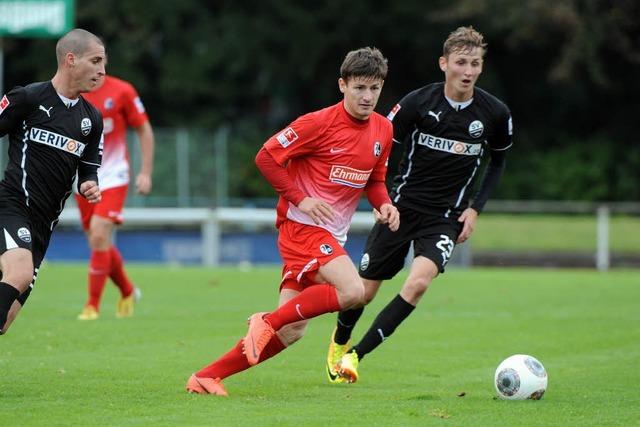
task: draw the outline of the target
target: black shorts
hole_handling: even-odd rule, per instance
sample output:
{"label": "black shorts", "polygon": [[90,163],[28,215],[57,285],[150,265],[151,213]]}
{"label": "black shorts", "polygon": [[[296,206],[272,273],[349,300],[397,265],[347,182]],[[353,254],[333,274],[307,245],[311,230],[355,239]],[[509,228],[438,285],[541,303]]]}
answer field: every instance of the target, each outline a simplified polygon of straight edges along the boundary
{"label": "black shorts", "polygon": [[376,224],[370,232],[359,267],[359,273],[362,278],[373,280],[387,280],[392,278],[402,269],[412,241],[414,246],[414,256],[424,256],[436,264],[440,273],[444,272],[445,266],[452,254],[458,236],[464,224],[457,221],[459,215],[445,217],[441,215],[427,214],[398,206],[400,214],[400,227],[396,232],[392,232],[386,224]]}
{"label": "black shorts", "polygon": [[19,247],[26,249],[32,252],[33,263],[35,270],[39,268],[47,250],[52,232],[50,225],[36,219],[28,218],[23,207],[0,202],[0,255],[8,250]]}

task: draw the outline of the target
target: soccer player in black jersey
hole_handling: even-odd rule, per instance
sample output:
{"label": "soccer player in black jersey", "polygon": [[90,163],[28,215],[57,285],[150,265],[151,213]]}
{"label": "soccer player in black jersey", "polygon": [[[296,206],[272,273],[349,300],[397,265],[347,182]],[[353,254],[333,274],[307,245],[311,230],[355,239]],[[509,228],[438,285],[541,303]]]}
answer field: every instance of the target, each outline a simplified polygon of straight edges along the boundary
{"label": "soccer player in black jersey", "polygon": [[[400,229],[393,234],[385,225],[376,224],[370,233],[360,264],[359,271],[365,286],[365,302],[370,302],[375,296],[383,280],[391,279],[401,270],[411,244],[414,250],[414,258],[408,276],[400,292],[378,315],[360,342],[352,346],[348,344],[352,330],[363,312],[363,307],[340,312],[336,328],[331,338],[327,362],[327,373],[331,382],[355,382],[358,378],[358,362],[390,336],[415,307],[434,278],[443,272],[456,243],[463,243],[473,232],[477,217],[500,178],[505,164],[505,151],[512,145],[512,123],[509,109],[502,101],[474,85],[482,71],[486,45],[481,34],[471,27],[459,27],[445,40],[439,65],[445,76],[445,82],[429,84],[406,95],[387,115],[394,125],[394,141],[404,149],[402,162],[395,177],[391,196],[401,215]],[[478,191],[472,198],[470,193],[483,158],[488,158],[489,162]]]}
{"label": "soccer player in black jersey", "polygon": [[62,37],[56,44],[57,72],[51,80],[14,88],[0,99],[0,137],[9,134],[9,162],[0,186],[0,334],[5,332],[29,296],[48,245],[51,234],[56,225],[77,173],[79,192],[89,201],[94,203],[100,200],[97,172],[101,162],[103,121],[100,113],[79,94],[92,90],[99,78],[104,75],[105,49],[99,38],[84,29],[74,29]]}

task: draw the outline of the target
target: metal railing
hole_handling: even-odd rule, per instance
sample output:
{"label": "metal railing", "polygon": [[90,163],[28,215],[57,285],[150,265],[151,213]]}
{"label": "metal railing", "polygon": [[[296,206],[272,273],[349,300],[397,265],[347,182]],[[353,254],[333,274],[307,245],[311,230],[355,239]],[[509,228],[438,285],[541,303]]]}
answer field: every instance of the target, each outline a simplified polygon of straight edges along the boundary
{"label": "metal railing", "polygon": [[[219,264],[221,247],[221,233],[224,228],[231,225],[250,225],[256,228],[274,229],[276,215],[274,209],[238,208],[220,208],[215,209],[201,208],[127,208],[125,228],[177,226],[200,228],[202,239],[202,265],[215,266]],[[527,201],[495,201],[487,205],[486,212],[515,213],[546,213],[550,211],[557,213],[592,213],[596,215],[595,267],[602,271],[608,270],[610,266],[609,229],[611,212],[633,214],[640,214],[640,203],[617,203],[602,205],[578,202],[574,205],[569,202],[564,202],[559,205],[553,202]],[[369,212],[356,212],[353,218],[351,232],[368,232],[373,224],[373,215]],[[69,207],[61,215],[60,224],[64,226],[79,225],[78,213],[75,208]],[[471,265],[471,246],[464,244],[458,247],[458,263],[463,266]]]}

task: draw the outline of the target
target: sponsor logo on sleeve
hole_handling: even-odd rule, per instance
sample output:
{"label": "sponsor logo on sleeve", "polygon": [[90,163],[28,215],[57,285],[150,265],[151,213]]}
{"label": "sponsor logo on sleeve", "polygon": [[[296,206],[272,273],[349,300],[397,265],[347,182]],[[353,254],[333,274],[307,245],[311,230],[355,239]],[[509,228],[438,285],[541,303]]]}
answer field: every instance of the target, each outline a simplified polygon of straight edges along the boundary
{"label": "sponsor logo on sleeve", "polygon": [[92,126],[91,120],[88,118],[83,118],[81,122],[81,131],[84,136],[86,136],[90,133]]}
{"label": "sponsor logo on sleeve", "polygon": [[402,108],[400,104],[396,104],[391,110],[388,114],[387,117],[388,120],[393,121],[393,120],[396,115],[400,110]]}
{"label": "sponsor logo on sleeve", "polygon": [[471,144],[459,141],[438,137],[428,134],[420,133],[417,137],[417,144],[428,147],[435,150],[447,152],[459,155],[476,156],[480,154],[482,146],[482,143]]}
{"label": "sponsor logo on sleeve", "polygon": [[143,114],[146,111],[144,106],[139,96],[134,99],[134,104],[139,114]]}
{"label": "sponsor logo on sleeve", "polygon": [[468,130],[471,137],[476,138],[480,137],[482,134],[484,130],[484,126],[482,122],[478,120],[474,120],[469,126]]}
{"label": "sponsor logo on sleeve", "polygon": [[30,129],[29,135],[29,139],[34,142],[46,145],[61,150],[65,151],[78,157],[81,157],[86,146],[85,144],[68,137],[52,132],[34,127]]}
{"label": "sponsor logo on sleeve", "polygon": [[339,184],[356,188],[364,188],[371,174],[372,170],[364,171],[345,166],[332,165],[329,178],[330,181]]}
{"label": "sponsor logo on sleeve", "polygon": [[285,148],[286,148],[299,138],[298,137],[298,136],[294,130],[290,127],[288,127],[276,136],[277,141]]}
{"label": "sponsor logo on sleeve", "polygon": [[4,95],[0,101],[0,114],[2,114],[5,109],[10,105],[10,102],[6,95]]}
{"label": "sponsor logo on sleeve", "polygon": [[111,133],[114,129],[114,122],[113,118],[109,117],[105,117],[103,120],[103,132],[105,135]]}

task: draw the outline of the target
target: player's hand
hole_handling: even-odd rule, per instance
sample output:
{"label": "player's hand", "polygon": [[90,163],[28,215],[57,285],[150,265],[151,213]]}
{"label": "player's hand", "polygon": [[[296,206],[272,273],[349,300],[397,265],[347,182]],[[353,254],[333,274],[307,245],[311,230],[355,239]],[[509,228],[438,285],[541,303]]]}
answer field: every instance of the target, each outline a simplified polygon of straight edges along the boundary
{"label": "player's hand", "polygon": [[315,224],[328,224],[334,220],[333,207],[324,201],[313,197],[306,197],[299,203],[298,208],[304,213],[311,217]]}
{"label": "player's hand", "polygon": [[79,190],[81,195],[86,198],[89,203],[98,203],[101,199],[101,195],[99,187],[96,181],[86,181],[81,184]]}
{"label": "player's hand", "polygon": [[466,208],[463,212],[458,219],[458,222],[463,222],[464,224],[463,228],[456,242],[457,243],[462,243],[468,239],[474,231],[476,222],[478,216],[478,212],[472,208]]}
{"label": "player's hand", "polygon": [[374,208],[373,210],[374,218],[375,223],[383,223],[383,219],[382,214],[378,210]]}
{"label": "player's hand", "polygon": [[396,207],[389,203],[385,203],[380,207],[380,211],[374,210],[374,215],[376,219],[376,222],[387,224],[392,232],[394,232],[398,230],[400,223],[400,216],[398,211]]}
{"label": "player's hand", "polygon": [[145,173],[139,173],[136,178],[136,190],[138,194],[146,195],[150,193],[152,186],[152,179],[150,175]]}

